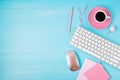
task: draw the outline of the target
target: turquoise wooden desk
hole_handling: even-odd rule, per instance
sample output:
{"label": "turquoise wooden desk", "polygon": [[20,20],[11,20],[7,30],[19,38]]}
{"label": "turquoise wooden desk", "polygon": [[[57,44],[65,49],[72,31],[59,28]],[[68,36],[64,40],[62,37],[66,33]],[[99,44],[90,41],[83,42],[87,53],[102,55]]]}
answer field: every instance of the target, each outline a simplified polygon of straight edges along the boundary
{"label": "turquoise wooden desk", "polygon": [[[120,45],[120,12],[119,7],[120,9],[120,1],[118,0],[50,0],[52,1],[46,0],[0,0],[0,80],[76,80],[77,77],[80,70],[75,72],[70,72],[66,63],[65,54],[68,50],[74,50],[77,52],[78,56],[80,59],[81,65],[82,65],[85,58],[89,58],[101,63],[105,68],[109,74],[110,74],[111,78],[110,80],[119,80],[120,78],[120,71],[105,63],[81,51],[69,45],[69,40],[70,40],[73,33],[77,26],[81,24],[79,20],[80,15],[77,9],[80,7],[83,9],[85,5],[88,5],[88,8],[86,12],[82,17],[84,21],[84,27],[88,28],[93,32],[105,37],[111,41],[112,41]],[[88,13],[94,6],[103,6],[109,9],[112,15],[112,21],[110,25],[109,27],[106,28],[102,30],[97,30],[92,28],[89,24],[87,18]],[[68,33],[67,30],[69,19],[69,11],[72,6],[74,6],[74,10],[72,26],[71,33]],[[117,28],[116,32],[108,34],[110,26],[111,26],[115,26]]]}

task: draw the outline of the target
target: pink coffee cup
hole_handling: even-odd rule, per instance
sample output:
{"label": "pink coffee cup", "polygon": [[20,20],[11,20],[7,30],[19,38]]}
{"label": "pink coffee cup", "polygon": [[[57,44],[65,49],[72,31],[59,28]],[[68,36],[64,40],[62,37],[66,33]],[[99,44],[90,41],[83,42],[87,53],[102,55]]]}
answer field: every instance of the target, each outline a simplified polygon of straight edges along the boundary
{"label": "pink coffee cup", "polygon": [[97,29],[101,29],[105,28],[110,24],[111,18],[109,11],[105,8],[103,7],[96,7],[94,8],[93,8],[90,12],[88,16],[88,20],[92,27],[96,28]]}

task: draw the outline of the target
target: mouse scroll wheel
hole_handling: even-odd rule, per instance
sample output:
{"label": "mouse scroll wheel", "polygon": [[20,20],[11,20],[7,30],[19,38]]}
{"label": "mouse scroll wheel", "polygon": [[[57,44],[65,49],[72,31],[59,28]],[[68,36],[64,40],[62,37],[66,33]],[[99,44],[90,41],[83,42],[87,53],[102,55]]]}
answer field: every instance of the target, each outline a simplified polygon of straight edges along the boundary
{"label": "mouse scroll wheel", "polygon": [[73,54],[71,53],[69,53],[70,58]]}

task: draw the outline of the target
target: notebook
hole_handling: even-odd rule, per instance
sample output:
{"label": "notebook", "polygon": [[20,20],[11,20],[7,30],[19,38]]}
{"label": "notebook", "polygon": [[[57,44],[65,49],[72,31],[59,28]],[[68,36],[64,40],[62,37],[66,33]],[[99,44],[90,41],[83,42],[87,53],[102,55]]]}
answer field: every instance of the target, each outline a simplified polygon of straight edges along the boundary
{"label": "notebook", "polygon": [[77,80],[88,80],[84,74],[84,73],[95,65],[97,64],[97,63],[93,61],[86,58],[81,69],[77,78]]}
{"label": "notebook", "polygon": [[102,64],[97,63],[99,64],[97,64],[87,71],[85,72],[85,76],[86,76],[88,80],[108,80],[110,77],[109,76],[101,65]]}
{"label": "notebook", "polygon": [[77,80],[108,80],[110,77],[109,76],[103,67],[100,63],[97,63],[91,60],[87,59],[86,58],[81,69],[78,75]]}

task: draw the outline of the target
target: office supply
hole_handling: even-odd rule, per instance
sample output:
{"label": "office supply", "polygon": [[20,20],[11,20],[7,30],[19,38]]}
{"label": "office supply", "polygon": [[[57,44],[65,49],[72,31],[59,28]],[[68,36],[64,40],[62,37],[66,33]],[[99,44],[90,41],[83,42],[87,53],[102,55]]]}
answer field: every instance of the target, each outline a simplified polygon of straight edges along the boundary
{"label": "office supply", "polygon": [[72,31],[71,30],[71,26],[72,24],[73,12],[74,8],[73,6],[70,10],[70,18],[68,28],[68,32]]}
{"label": "office supply", "polygon": [[106,9],[107,8],[102,7],[99,6],[94,8],[89,12],[88,19],[88,20],[92,27],[96,28],[97,29],[101,29],[105,28],[110,24],[111,20],[110,12]]}
{"label": "office supply", "polygon": [[105,62],[119,69],[120,69],[120,47],[117,45],[97,35],[81,27],[77,27],[77,28],[70,42],[70,44],[83,51],[84,51],[97,58],[104,61]]}
{"label": "office supply", "polygon": [[81,25],[84,25],[84,22],[82,18],[83,17],[79,17],[79,19],[81,23]]}
{"label": "office supply", "polygon": [[79,63],[76,55],[74,51],[68,51],[66,55],[67,64],[68,64],[70,70],[73,71],[80,69],[79,68]]}
{"label": "office supply", "polygon": [[78,75],[77,80],[88,80],[84,74],[84,73],[90,69],[97,64],[97,63],[93,61],[86,58],[80,71]]}
{"label": "office supply", "polygon": [[88,5],[85,5],[84,12],[85,13],[88,8]]}
{"label": "office supply", "polygon": [[110,35],[108,34],[112,33],[116,31],[116,28],[113,26],[112,25],[109,29],[109,32],[106,34]]}
{"label": "office supply", "polygon": [[99,64],[97,64],[87,71],[85,72],[85,76],[86,76],[88,80],[109,80],[110,77],[109,76],[105,70],[104,69],[102,65],[98,63]]}
{"label": "office supply", "polygon": [[114,26],[112,26],[109,28],[110,32],[114,32],[116,30]]}
{"label": "office supply", "polygon": [[83,14],[81,8],[79,6],[78,11],[82,17]]}

